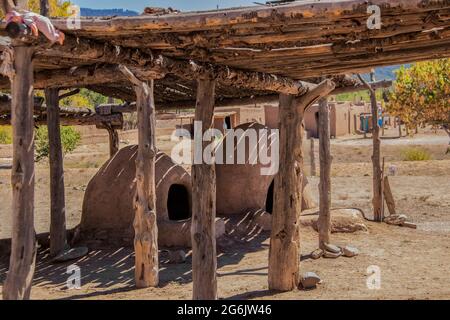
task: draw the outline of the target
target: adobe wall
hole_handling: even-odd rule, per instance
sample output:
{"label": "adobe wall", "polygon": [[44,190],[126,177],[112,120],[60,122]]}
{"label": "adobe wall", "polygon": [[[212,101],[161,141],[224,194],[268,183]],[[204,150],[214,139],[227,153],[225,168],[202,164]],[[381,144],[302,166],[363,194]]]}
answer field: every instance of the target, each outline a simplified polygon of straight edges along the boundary
{"label": "adobe wall", "polygon": [[[268,197],[270,193],[270,187],[275,178],[275,175],[261,175],[261,169],[265,167],[259,162],[256,164],[249,164],[249,145],[247,141],[245,148],[246,152],[245,156],[246,164],[216,164],[216,192],[217,196],[216,201],[217,214],[225,216],[241,214],[251,210],[263,209],[270,211],[267,207]],[[304,183],[305,196],[303,200],[303,208],[310,208],[316,206],[311,196],[307,178]],[[238,126],[236,129],[241,129],[245,131],[249,129],[254,129],[257,131],[268,128],[261,124],[253,122]],[[226,146],[226,140],[231,137],[228,135],[223,139],[221,143],[217,148],[217,153],[221,151],[221,146]],[[234,156],[237,160],[237,149],[235,145]],[[271,148],[269,147],[269,156],[271,153]]]}
{"label": "adobe wall", "polygon": [[[134,233],[133,224],[135,210],[133,205],[136,189],[135,175],[136,169],[137,145],[124,147],[111,159],[104,164],[88,184],[84,197],[80,230],[81,234],[89,238],[95,237],[99,240],[107,234],[108,238],[132,238]],[[169,216],[178,219],[182,217],[189,218],[191,214],[191,181],[190,176],[182,167],[175,164],[170,157],[158,151],[156,162],[155,174],[156,192],[156,210],[159,221],[170,221]],[[168,202],[169,194],[173,201]]]}
{"label": "adobe wall", "polygon": [[251,106],[245,107],[216,107],[215,110],[217,112],[236,112],[236,124],[239,125],[252,122],[257,122],[263,124],[266,122],[265,115],[265,111],[263,107],[259,106]]}
{"label": "adobe wall", "polygon": [[318,108],[318,104],[314,104],[307,109],[304,115],[304,120],[305,130],[306,130],[308,134],[308,138],[311,137],[318,138],[319,135],[318,130],[318,113],[319,109]]}
{"label": "adobe wall", "polygon": [[273,129],[277,129],[279,126],[279,109],[278,105],[266,105],[264,106],[265,116],[265,125],[270,128]]}

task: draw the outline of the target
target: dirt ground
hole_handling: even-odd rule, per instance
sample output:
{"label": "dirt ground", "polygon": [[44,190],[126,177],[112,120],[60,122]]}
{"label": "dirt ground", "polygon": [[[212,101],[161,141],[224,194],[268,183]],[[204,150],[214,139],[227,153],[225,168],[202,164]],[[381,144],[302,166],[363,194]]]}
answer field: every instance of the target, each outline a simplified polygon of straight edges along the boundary
{"label": "dirt ground", "polygon": [[[314,271],[324,280],[317,290],[307,291],[297,290],[286,293],[269,292],[267,285],[267,269],[269,242],[269,232],[261,232],[250,240],[246,238],[224,249],[218,257],[218,285],[220,298],[227,299],[450,299],[450,171],[450,155],[445,155],[447,140],[446,136],[428,131],[411,138],[383,139],[383,155],[386,159],[386,167],[395,165],[398,175],[391,177],[391,184],[399,212],[407,215],[418,226],[417,230],[366,222],[370,231],[351,234],[332,234],[334,244],[356,246],[360,251],[360,255],[354,258],[325,259],[311,260],[308,254],[317,247],[317,233],[311,228],[301,227],[301,272]],[[136,290],[133,285],[134,271],[133,251],[129,248],[106,250],[93,250],[85,257],[73,263],[80,267],[82,279],[82,289],[68,290],[66,284],[68,278],[67,269],[70,263],[53,265],[43,250],[39,253],[32,295],[32,299],[190,299],[192,290],[190,255],[185,264],[174,265],[167,263],[166,253],[161,252],[161,284],[159,288]],[[347,207],[361,208],[370,218],[371,196],[371,140],[353,136],[332,140],[332,151],[334,159],[332,174],[332,204],[334,208]],[[90,179],[108,157],[107,137],[102,133],[87,130],[84,134],[83,144],[72,154],[65,156],[65,169],[67,226],[71,228],[79,224],[84,191]],[[49,228],[49,191],[48,166],[44,163],[37,165],[36,177],[35,226],[37,233],[47,232]],[[11,208],[10,169],[0,169],[0,239],[9,238],[11,234],[10,212]],[[402,161],[402,149],[414,145],[419,145],[428,150],[433,160],[416,162]],[[158,147],[168,153],[173,143],[169,140],[173,123],[168,122],[158,128]],[[376,291],[367,288],[368,270],[370,266],[378,266],[381,273],[381,288]],[[1,145],[0,150],[0,165],[10,162],[11,147]],[[136,132],[132,131],[121,135],[122,146],[136,142]],[[7,257],[0,258],[0,284],[4,281],[8,265]],[[318,185],[318,178],[312,176],[310,180],[314,188]],[[309,173],[309,157],[305,158],[305,170]],[[308,144],[304,152],[308,156]]]}

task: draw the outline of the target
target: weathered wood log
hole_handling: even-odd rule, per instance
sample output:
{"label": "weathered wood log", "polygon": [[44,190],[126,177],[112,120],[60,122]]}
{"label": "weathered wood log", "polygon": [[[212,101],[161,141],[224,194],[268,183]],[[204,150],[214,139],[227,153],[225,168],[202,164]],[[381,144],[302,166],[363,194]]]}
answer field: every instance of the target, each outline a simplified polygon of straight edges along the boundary
{"label": "weathered wood log", "polygon": [[[217,299],[217,266],[216,245],[215,228],[216,206],[216,181],[215,166],[205,163],[203,159],[203,150],[208,145],[204,141],[202,145],[194,144],[194,163],[192,167],[192,223],[191,227],[192,243],[192,265],[193,287],[193,300],[213,300]],[[215,88],[216,84],[211,75],[207,73],[198,79],[197,100],[195,115],[195,121],[201,123],[202,129],[198,134],[202,136],[208,129],[212,128],[213,123]]]}
{"label": "weathered wood log", "polygon": [[396,215],[396,207],[395,200],[393,196],[389,181],[389,177],[385,175],[384,180],[384,186],[383,190],[384,196],[390,215]]}
{"label": "weathered wood log", "polygon": [[[267,6],[261,6],[230,9],[226,11],[211,11],[196,13],[170,14],[158,16],[152,15],[144,15],[130,19],[119,17],[109,20],[87,18],[83,19],[83,33],[90,34],[98,32],[103,34],[118,33],[128,35],[132,32],[151,30],[167,31],[171,32],[203,30],[207,31],[214,28],[235,26],[237,28],[254,25],[284,26],[287,21],[301,25],[325,20],[330,22],[330,27],[339,20],[360,19],[365,22],[370,15],[367,11],[367,5],[363,6],[359,0],[341,1],[328,0],[324,1],[294,2],[277,7]],[[441,9],[443,5],[439,1],[425,4],[419,0],[397,1],[388,5],[386,0],[372,0],[371,4],[378,5],[383,8],[386,15],[391,14],[407,13],[412,10],[416,12],[424,12],[434,9]],[[68,28],[65,19],[52,20],[56,26],[63,30]]]}
{"label": "weathered wood log", "polygon": [[325,250],[325,245],[330,243],[331,229],[331,166],[332,160],[330,144],[330,108],[328,104],[328,100],[326,98],[322,98],[319,102],[319,132],[320,166],[319,198],[320,196],[318,226],[319,234],[319,245],[320,249]]}
{"label": "weathered wood log", "polygon": [[74,90],[66,92],[67,93],[62,94],[59,98],[59,100],[61,100],[72,96],[80,93],[80,89],[74,89]]}
{"label": "weathered wood log", "polygon": [[[0,115],[10,114],[11,113],[11,109],[12,97],[8,94],[1,94],[0,97]],[[34,107],[35,113],[40,112],[42,112],[44,99],[41,97],[34,97]]]}
{"label": "weathered wood log", "polygon": [[[106,116],[96,115],[98,114],[84,115],[60,115],[60,125],[65,126],[92,126],[94,125],[101,129],[104,129],[104,124],[108,124],[112,126],[116,129],[122,129],[123,125],[123,114],[114,114]],[[37,125],[47,125],[47,118],[46,114],[41,116],[35,117],[34,123]],[[0,118],[0,125],[11,125],[11,117],[5,116]]]}
{"label": "weathered wood log", "polygon": [[159,283],[159,265],[157,236],[158,232],[156,218],[156,190],[155,181],[156,137],[155,133],[156,127],[156,119],[153,95],[153,80],[148,84],[138,79],[129,69],[124,66],[120,65],[119,69],[122,73],[135,87],[137,99],[138,119],[138,154],[136,162],[136,169],[137,191],[135,202],[135,218],[134,222],[135,236],[134,244],[135,250],[135,280],[137,288],[156,287]]}
{"label": "weathered wood log", "polygon": [[65,188],[64,181],[63,155],[61,139],[59,105],[59,89],[46,89],[45,93],[47,108],[47,119],[49,147],[50,181],[50,215],[51,219],[50,228],[50,255],[54,257],[59,254],[64,250],[67,243],[66,234]]}
{"label": "weathered wood log", "polygon": [[316,165],[315,146],[315,141],[313,137],[311,137],[310,140],[310,165],[311,167],[310,171],[311,171],[310,175],[314,178],[317,174],[316,169]]}
{"label": "weathered wood log", "polygon": [[3,288],[3,299],[10,300],[29,299],[35,267],[36,251],[36,243],[34,225],[34,184],[35,180],[34,161],[34,138],[33,107],[33,70],[32,57],[34,49],[31,47],[19,46],[14,48],[14,68],[16,73],[12,83],[12,116],[13,138],[13,166],[11,178],[13,198],[12,203],[12,218],[13,224],[12,243],[9,270]]}
{"label": "weathered wood log", "polygon": [[379,114],[378,109],[378,105],[376,96],[376,92],[370,86],[362,77],[361,75],[358,75],[360,81],[364,83],[370,95],[371,104],[372,122],[372,129],[373,151],[372,159],[373,169],[373,197],[372,201],[373,209],[374,220],[377,222],[382,222],[383,220],[382,208],[383,188],[382,174],[381,159],[381,149],[380,128],[378,122]]}
{"label": "weathered wood log", "polygon": [[334,83],[327,80],[297,99],[293,96],[280,94],[280,169],[275,179],[274,202],[274,208],[272,216],[272,229],[269,256],[269,289],[284,291],[290,291],[297,287],[299,280],[300,244],[299,225],[299,219],[301,211],[303,175],[303,156],[302,152],[303,134],[302,123],[305,110],[320,98],[330,93],[334,88]]}
{"label": "weathered wood log", "polygon": [[49,5],[49,1],[47,0],[40,0],[40,14],[43,16],[49,16],[49,12],[50,8]]}
{"label": "weathered wood log", "polygon": [[109,140],[109,145],[110,155],[111,159],[119,150],[120,144],[119,138],[118,131],[111,126],[109,125],[105,125],[107,132],[108,130]]}

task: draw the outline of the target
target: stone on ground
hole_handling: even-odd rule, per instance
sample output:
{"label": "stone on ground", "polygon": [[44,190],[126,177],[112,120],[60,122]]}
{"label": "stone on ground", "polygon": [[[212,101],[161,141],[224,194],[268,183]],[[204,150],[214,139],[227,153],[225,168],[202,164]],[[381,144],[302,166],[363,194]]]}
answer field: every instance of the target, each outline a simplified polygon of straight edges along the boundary
{"label": "stone on ground", "polygon": [[408,219],[406,215],[401,214],[397,214],[395,215],[391,215],[387,217],[384,218],[384,222],[391,225],[400,225],[404,224],[407,220]]}
{"label": "stone on ground", "polygon": [[324,258],[335,259],[341,256],[342,254],[341,252],[337,253],[329,252],[330,251],[325,251],[323,256]]}
{"label": "stone on ground", "polygon": [[359,250],[357,248],[349,246],[346,246],[342,248],[343,254],[346,257],[354,257],[358,255],[359,255]]}
{"label": "stone on ground", "polygon": [[301,284],[302,288],[307,290],[316,288],[317,286],[321,281],[320,277],[315,273],[313,272],[308,272],[304,274],[301,280]]}
{"label": "stone on ground", "polygon": [[324,246],[325,250],[336,254],[341,253],[341,248],[338,247],[338,246],[330,244],[325,243]]}
{"label": "stone on ground", "polygon": [[315,260],[321,258],[323,256],[324,252],[322,249],[317,249],[311,253],[311,258]]}

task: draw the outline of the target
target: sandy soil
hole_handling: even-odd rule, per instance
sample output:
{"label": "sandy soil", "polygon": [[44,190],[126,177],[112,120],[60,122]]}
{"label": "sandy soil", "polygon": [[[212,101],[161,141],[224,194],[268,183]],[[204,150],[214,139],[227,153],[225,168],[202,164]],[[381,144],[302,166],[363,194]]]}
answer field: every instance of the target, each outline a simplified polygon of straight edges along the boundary
{"label": "sandy soil", "polygon": [[[445,154],[447,140],[440,136],[429,133],[415,137],[383,141],[383,154],[386,158],[386,165],[396,165],[398,174],[390,179],[399,212],[407,214],[418,226],[417,230],[367,222],[369,233],[333,234],[333,242],[342,245],[351,244],[361,251],[359,257],[349,258],[311,260],[308,255],[317,245],[317,234],[310,228],[302,227],[302,272],[313,271],[322,277],[323,283],[317,290],[282,293],[269,292],[267,288],[268,232],[261,232],[255,239],[242,241],[229,246],[218,256],[219,296],[225,299],[450,299],[450,293],[450,182],[450,156]],[[78,290],[68,290],[66,286],[68,264],[51,265],[45,251],[39,253],[32,298],[39,299],[190,299],[192,289],[190,256],[185,264],[176,265],[168,264],[166,254],[161,251],[161,288],[136,290],[133,285],[134,270],[133,263],[133,251],[129,248],[107,250],[91,251],[87,257],[74,263],[81,268],[82,288]],[[356,137],[347,137],[332,141],[334,161],[332,173],[333,192],[332,201],[333,207],[359,207],[370,217],[371,187],[370,141]],[[79,223],[84,190],[90,178],[107,158],[108,147],[105,135],[99,134],[93,139],[89,139],[65,160],[66,167],[65,171],[68,227],[74,227]],[[46,164],[39,164],[36,174],[36,229],[37,233],[49,231],[49,192],[48,169]],[[0,239],[10,237],[10,170],[0,170]],[[420,145],[432,154],[433,160],[422,162],[406,162],[401,160],[401,149],[411,145]],[[381,269],[381,290],[371,290],[367,288],[367,268],[374,265]],[[169,126],[158,128],[158,147],[167,152],[173,144],[170,140]],[[7,162],[11,155],[9,146],[0,146],[0,164]],[[3,256],[0,260],[0,284],[4,280],[7,269],[7,258]],[[131,132],[121,136],[122,145],[136,142],[135,133]],[[318,184],[318,178],[310,178],[314,187]],[[309,171],[308,157],[305,167]]]}

